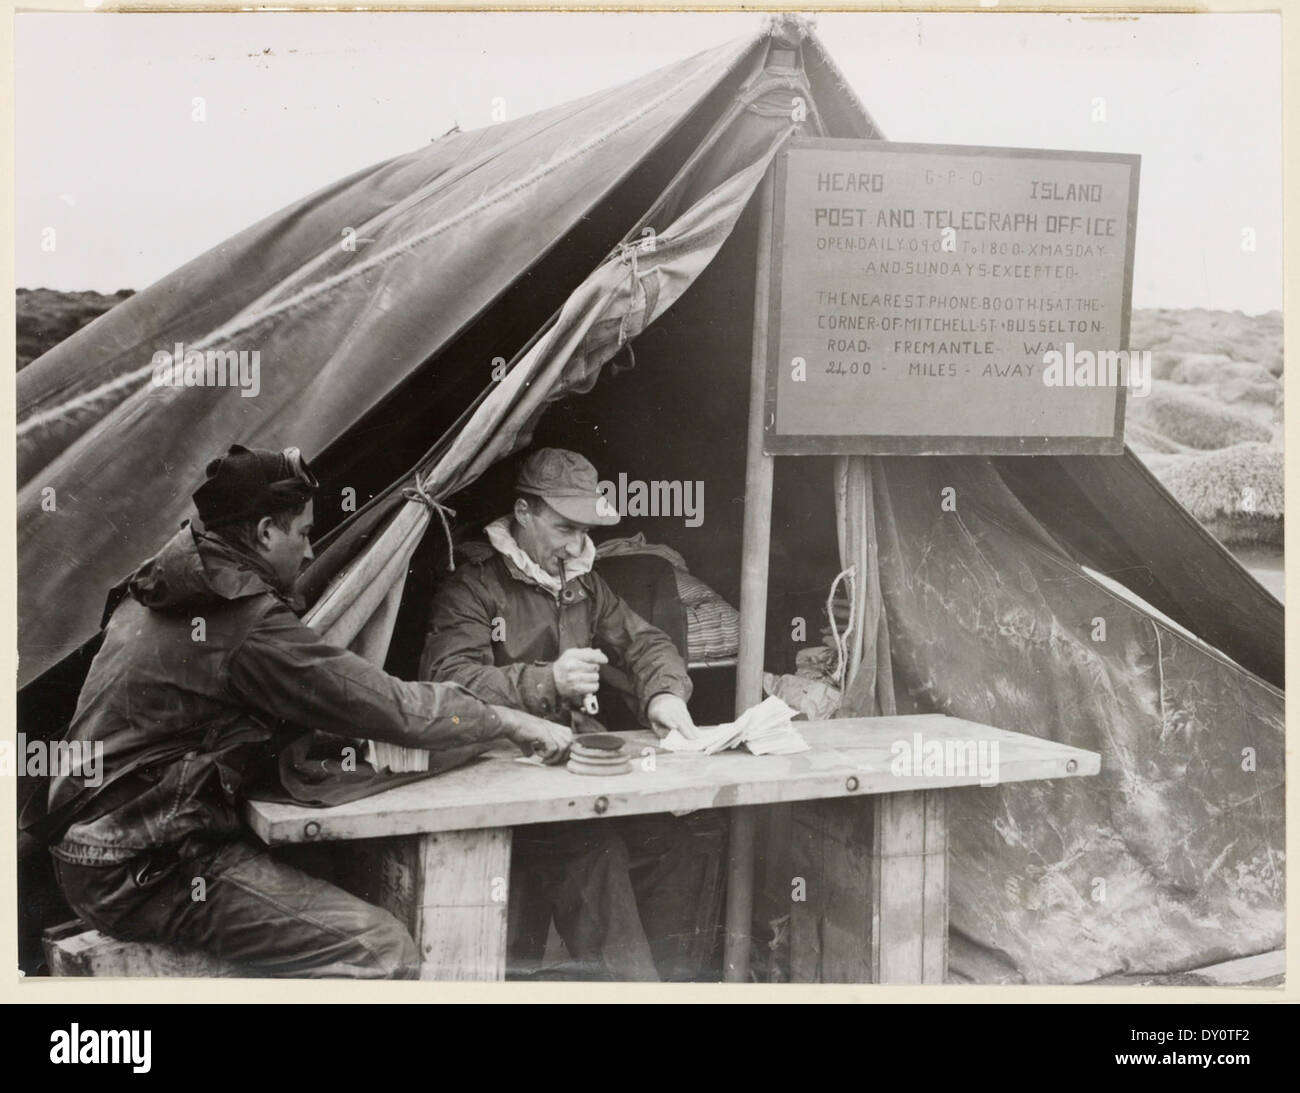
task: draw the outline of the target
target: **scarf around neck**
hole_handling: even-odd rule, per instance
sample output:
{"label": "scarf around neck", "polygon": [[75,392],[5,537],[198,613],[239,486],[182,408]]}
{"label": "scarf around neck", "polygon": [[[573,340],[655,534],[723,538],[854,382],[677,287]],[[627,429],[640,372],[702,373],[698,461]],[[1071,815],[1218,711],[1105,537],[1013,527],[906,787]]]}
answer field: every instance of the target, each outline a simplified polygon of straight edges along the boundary
{"label": "scarf around neck", "polygon": [[[507,515],[490,522],[484,529],[489,542],[495,550],[506,558],[531,581],[558,598],[562,590],[560,577],[549,574],[521,548],[510,531],[511,516]],[[566,578],[570,580],[588,573],[593,568],[596,552],[595,546],[589,535],[584,535],[583,551],[578,558],[566,561],[564,570]]]}

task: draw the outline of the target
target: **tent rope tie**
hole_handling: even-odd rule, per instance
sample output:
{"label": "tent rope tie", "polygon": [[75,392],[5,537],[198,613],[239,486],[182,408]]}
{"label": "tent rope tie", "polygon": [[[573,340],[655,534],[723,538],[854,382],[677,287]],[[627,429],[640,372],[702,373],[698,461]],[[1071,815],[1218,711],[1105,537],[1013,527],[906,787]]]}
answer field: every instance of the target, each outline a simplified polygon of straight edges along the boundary
{"label": "tent rope tie", "polygon": [[628,358],[628,363],[624,365],[619,363],[616,358],[611,360],[611,374],[615,376],[634,370],[636,366],[636,362],[632,342],[627,341],[623,343],[621,348],[625,350]]}
{"label": "tent rope tie", "polygon": [[417,474],[413,486],[404,488],[402,494],[405,499],[423,504],[439,516],[446,540],[448,552],[448,572],[455,572],[454,547],[450,523],[456,516],[456,511],[433,498],[424,488]]}
{"label": "tent rope tie", "polygon": [[[856,565],[851,565],[838,574],[831,585],[826,604],[826,609],[837,657],[837,663],[834,677],[837,685],[843,688],[848,642],[854,630],[856,609]],[[835,591],[842,581],[846,584],[848,599],[849,613],[846,628],[842,635],[838,629],[835,618],[834,605]]]}
{"label": "tent rope tie", "polygon": [[629,306],[621,317],[618,330],[617,344],[620,349],[629,343],[627,331],[628,321],[635,308],[639,291],[644,296],[644,290],[640,280],[638,261],[638,256],[644,244],[640,241],[629,243],[620,243],[619,248],[619,260],[630,265],[631,287]]}

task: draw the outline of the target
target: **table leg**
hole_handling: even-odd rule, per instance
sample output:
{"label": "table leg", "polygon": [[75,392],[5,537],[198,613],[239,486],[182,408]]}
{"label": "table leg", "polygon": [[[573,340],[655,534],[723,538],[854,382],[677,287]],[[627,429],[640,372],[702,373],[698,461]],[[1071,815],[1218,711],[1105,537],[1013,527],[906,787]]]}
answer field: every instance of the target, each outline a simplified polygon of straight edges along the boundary
{"label": "table leg", "polygon": [[727,874],[724,951],[724,979],[728,982],[748,982],[749,974],[753,903],[755,810],[748,807],[730,809],[730,829],[727,854]]}
{"label": "table leg", "polygon": [[372,841],[368,851],[377,886],[373,899],[408,926],[421,955],[421,978],[432,980],[501,980],[505,977],[508,887],[510,872],[511,828],[496,828],[398,837]]}
{"label": "table leg", "polygon": [[798,982],[943,983],[947,964],[948,892],[946,810],[942,791],[930,790],[801,803],[795,808],[794,831],[795,894],[791,918],[791,976]]}
{"label": "table leg", "polygon": [[875,796],[872,886],[872,981],[879,983],[944,983],[947,969],[948,891],[946,804],[943,790],[928,790]]}

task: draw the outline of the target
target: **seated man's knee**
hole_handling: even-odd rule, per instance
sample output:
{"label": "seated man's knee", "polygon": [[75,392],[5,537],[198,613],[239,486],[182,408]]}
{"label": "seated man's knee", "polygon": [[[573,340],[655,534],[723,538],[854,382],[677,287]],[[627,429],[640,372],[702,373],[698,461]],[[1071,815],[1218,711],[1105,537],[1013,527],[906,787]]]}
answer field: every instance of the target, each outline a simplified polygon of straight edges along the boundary
{"label": "seated man's knee", "polygon": [[727,829],[725,814],[715,810],[694,812],[680,817],[667,814],[656,814],[625,818],[620,829],[634,858],[644,854],[658,855],[662,854],[693,855],[699,853],[716,853],[724,845]]}
{"label": "seated man's knee", "polygon": [[420,965],[420,956],[418,948],[406,927],[390,913],[377,906],[365,929],[364,937],[366,946],[372,955],[376,968],[383,977],[397,979],[414,979],[419,977]]}
{"label": "seated man's knee", "polygon": [[630,863],[630,855],[628,845],[618,830],[610,825],[599,822],[595,822],[590,825],[590,829],[585,835],[583,843],[585,850],[584,859],[592,864],[618,870],[626,870]]}
{"label": "seated man's knee", "polygon": [[682,817],[683,829],[698,846],[711,845],[721,846],[725,841],[729,831],[729,819],[726,810],[711,809],[696,811]]}
{"label": "seated man's knee", "polygon": [[600,863],[627,864],[628,850],[617,826],[606,821],[579,821],[574,822],[540,825],[538,830],[516,837],[516,857],[521,857],[529,863],[538,862],[554,867],[584,863],[593,864]]}

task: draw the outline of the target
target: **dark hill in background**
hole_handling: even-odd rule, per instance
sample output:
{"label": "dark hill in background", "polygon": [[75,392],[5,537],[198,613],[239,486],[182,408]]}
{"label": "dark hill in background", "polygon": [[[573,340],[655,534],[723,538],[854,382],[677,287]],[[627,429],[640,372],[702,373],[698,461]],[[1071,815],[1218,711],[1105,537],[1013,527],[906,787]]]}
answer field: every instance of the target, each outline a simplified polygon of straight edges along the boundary
{"label": "dark hill in background", "polygon": [[21,370],[26,365],[115,305],[133,294],[134,290],[125,289],[111,295],[104,295],[93,291],[67,292],[45,289],[20,289],[16,292],[17,340],[17,369]]}

